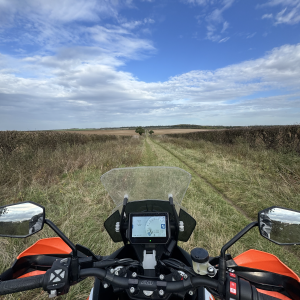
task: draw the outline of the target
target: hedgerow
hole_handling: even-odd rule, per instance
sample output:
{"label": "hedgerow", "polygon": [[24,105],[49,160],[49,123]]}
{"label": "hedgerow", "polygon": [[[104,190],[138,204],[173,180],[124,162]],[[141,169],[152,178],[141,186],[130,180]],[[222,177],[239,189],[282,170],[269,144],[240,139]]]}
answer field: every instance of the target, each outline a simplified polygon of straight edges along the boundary
{"label": "hedgerow", "polygon": [[234,144],[240,142],[246,142],[252,147],[259,147],[263,146],[267,149],[272,149],[281,151],[294,152],[300,153],[300,125],[292,125],[290,126],[272,126],[268,127],[264,126],[260,127],[247,127],[235,129],[207,131],[178,134],[168,134],[169,137],[178,138],[184,138],[190,140],[203,140],[220,144]]}
{"label": "hedgerow", "polygon": [[31,132],[9,131],[0,131],[0,151],[4,154],[10,154],[14,151],[22,149],[25,147],[35,151],[46,148],[54,150],[59,146],[68,144],[69,146],[76,145],[80,145],[85,144],[89,142],[104,142],[110,140],[116,140],[119,138],[114,135],[97,135],[95,134],[87,135],[75,133],[63,132],[51,131]]}

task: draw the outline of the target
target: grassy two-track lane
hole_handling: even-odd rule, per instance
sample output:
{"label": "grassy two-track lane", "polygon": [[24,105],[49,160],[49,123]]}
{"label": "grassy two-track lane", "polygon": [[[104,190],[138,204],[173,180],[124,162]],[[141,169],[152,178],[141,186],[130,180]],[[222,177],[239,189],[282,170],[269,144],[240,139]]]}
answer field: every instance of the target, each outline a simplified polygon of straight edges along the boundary
{"label": "grassy two-track lane", "polygon": [[[211,256],[219,255],[220,248],[231,238],[253,220],[255,220],[249,211],[245,211],[231,199],[227,196],[225,192],[211,182],[209,178],[201,174],[201,166],[197,165],[190,157],[184,155],[183,148],[177,147],[173,145],[159,140],[147,138],[144,147],[148,149],[144,154],[151,153],[151,165],[177,166],[191,173],[193,177],[190,185],[183,201],[183,205],[187,210],[197,221],[197,225],[193,234],[187,243],[181,243],[181,246],[188,251],[195,247],[202,247],[207,249]],[[268,241],[259,235],[258,228],[254,228],[234,245],[230,248],[228,252],[235,256],[249,249],[255,249],[268,252],[277,256],[297,273],[300,274],[300,264],[299,257],[296,252]],[[257,217],[258,206],[254,204],[252,210],[256,210]],[[200,155],[198,150],[198,157],[201,159]],[[267,207],[263,202],[262,206]],[[230,190],[226,192],[230,195]]]}

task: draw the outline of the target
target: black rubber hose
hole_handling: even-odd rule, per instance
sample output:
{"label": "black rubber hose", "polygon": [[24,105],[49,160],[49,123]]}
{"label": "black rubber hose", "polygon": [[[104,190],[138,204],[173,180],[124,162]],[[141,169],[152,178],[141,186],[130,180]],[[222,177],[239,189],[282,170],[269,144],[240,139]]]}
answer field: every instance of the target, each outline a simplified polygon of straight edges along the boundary
{"label": "black rubber hose", "polygon": [[13,293],[30,290],[42,287],[43,285],[44,275],[39,275],[37,276],[33,276],[24,278],[16,279],[0,282],[0,295],[12,294]]}
{"label": "black rubber hose", "polygon": [[116,286],[121,288],[126,289],[129,287],[129,279],[122,277],[115,276],[102,269],[96,268],[90,268],[81,270],[80,271],[79,277],[88,277],[92,276],[96,277],[101,280],[106,279],[107,282],[112,284]]}

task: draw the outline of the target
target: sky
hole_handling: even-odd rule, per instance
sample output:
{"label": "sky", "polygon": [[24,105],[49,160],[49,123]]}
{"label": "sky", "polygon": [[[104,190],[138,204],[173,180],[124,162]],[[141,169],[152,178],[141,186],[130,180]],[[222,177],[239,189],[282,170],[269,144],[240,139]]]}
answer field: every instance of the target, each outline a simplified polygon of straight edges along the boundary
{"label": "sky", "polygon": [[211,125],[280,125],[300,123],[300,0],[50,0],[0,0],[0,130],[41,130],[71,128],[94,128],[186,124]]}

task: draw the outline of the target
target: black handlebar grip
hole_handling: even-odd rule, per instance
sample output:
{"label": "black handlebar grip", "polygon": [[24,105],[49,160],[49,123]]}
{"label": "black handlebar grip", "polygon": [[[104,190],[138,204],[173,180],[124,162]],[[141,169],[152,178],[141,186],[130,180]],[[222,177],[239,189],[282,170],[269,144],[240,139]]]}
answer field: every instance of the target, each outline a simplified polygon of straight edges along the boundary
{"label": "black handlebar grip", "polygon": [[42,287],[43,283],[44,275],[40,275],[36,276],[28,277],[24,278],[16,279],[0,282],[0,295],[12,294],[13,293],[29,290]]}
{"label": "black handlebar grip", "polygon": [[280,300],[280,298],[277,298],[266,294],[258,293],[258,300]]}
{"label": "black handlebar grip", "polygon": [[266,294],[260,293],[258,292],[254,286],[252,286],[252,293],[253,291],[252,298],[254,300],[280,300],[280,298],[274,297]]}

